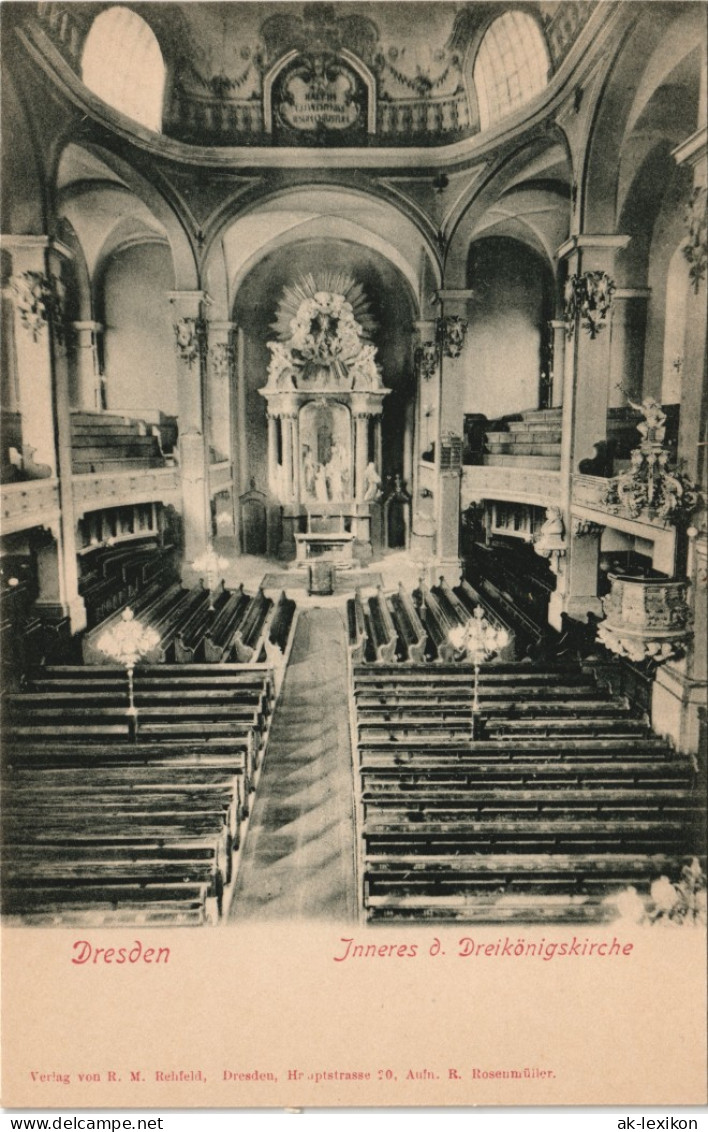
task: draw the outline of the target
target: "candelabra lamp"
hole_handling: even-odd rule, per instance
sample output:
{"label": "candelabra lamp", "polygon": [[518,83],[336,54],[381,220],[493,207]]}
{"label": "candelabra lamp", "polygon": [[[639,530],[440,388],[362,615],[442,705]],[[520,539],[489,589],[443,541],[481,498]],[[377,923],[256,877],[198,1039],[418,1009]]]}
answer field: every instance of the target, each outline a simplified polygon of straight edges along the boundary
{"label": "candelabra lamp", "polygon": [[205,552],[192,562],[192,568],[201,575],[209,591],[209,609],[214,610],[214,595],[224,570],[229,564],[228,560],[216,552],[211,542]]}
{"label": "candelabra lamp", "polygon": [[158,646],[160,638],[159,634],[154,628],[146,626],[135,618],[132,609],[128,608],[123,611],[120,620],[102,633],[98,639],[97,646],[100,651],[125,666],[128,682],[129,703],[128,715],[134,718],[138,715],[134,700],[133,675],[135,665]]}
{"label": "candelabra lamp", "polygon": [[472,710],[472,739],[476,738],[479,732],[479,669],[481,664],[489,660],[508,644],[509,638],[507,631],[501,626],[492,624],[484,615],[482,608],[478,605],[474,610],[473,616],[463,625],[457,626],[449,631],[448,638],[456,651],[466,653],[467,657],[474,667],[474,690]]}

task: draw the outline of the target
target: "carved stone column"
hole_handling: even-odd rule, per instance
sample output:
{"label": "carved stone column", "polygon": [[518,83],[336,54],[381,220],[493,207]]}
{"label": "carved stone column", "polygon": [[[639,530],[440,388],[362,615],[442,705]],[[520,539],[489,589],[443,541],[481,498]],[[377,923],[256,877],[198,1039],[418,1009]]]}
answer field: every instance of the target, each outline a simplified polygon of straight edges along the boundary
{"label": "carved stone column", "polygon": [[190,563],[205,553],[210,539],[210,521],[208,491],[205,404],[205,327],[204,314],[207,298],[203,291],[169,292],[175,334],[179,421],[179,440],[184,546],[184,581],[191,581]]}
{"label": "carved stone column", "polygon": [[[582,309],[566,313],[568,332],[565,363],[566,378],[563,404],[564,448],[568,446],[566,463],[568,472],[577,473],[580,460],[595,456],[595,445],[605,441],[609,398],[612,303],[604,320],[585,316]],[[566,263],[568,279],[586,281],[590,291],[595,293],[595,301],[601,305],[602,280],[592,278],[603,276],[612,283],[616,252],[627,246],[631,237],[622,235],[581,235],[570,238],[558,251],[558,258]]]}
{"label": "carved stone column", "polygon": [[236,371],[235,375],[236,389],[235,424],[235,440],[234,469],[237,495],[245,492],[250,488],[247,434],[246,386],[245,353],[245,336],[243,328],[239,326],[236,332]]}
{"label": "carved stone column", "polygon": [[365,488],[366,467],[368,463],[368,442],[369,414],[358,412],[354,414],[354,450],[355,454],[354,462],[355,498],[358,502],[364,500]]}
{"label": "carved stone column", "polygon": [[297,438],[297,430],[296,409],[278,412],[280,420],[282,455],[282,463],[280,471],[279,495],[282,503],[281,514],[282,523],[281,540],[278,550],[278,556],[285,561],[295,557],[296,550],[295,535],[299,529],[300,517],[300,505],[295,495],[296,480],[294,463],[295,455],[294,442]]}
{"label": "carved stone column", "polygon": [[294,503],[299,503],[301,498],[300,487],[300,475],[302,454],[299,436],[299,419],[297,414],[291,417],[289,421],[292,437],[291,445],[292,455],[292,495]]}
{"label": "carved stone column", "polygon": [[295,417],[291,414],[281,416],[282,444],[282,474],[281,497],[284,503],[292,503],[294,499],[293,454],[293,431],[292,424]]}
{"label": "carved stone column", "polygon": [[708,130],[704,122],[701,128],[672,152],[678,164],[693,168],[693,195],[687,203],[687,235],[686,270],[690,280],[687,302],[678,458],[685,460],[687,474],[697,483],[704,483],[708,458],[705,442],[708,410],[708,396],[706,389],[707,326],[705,317],[708,282],[705,270],[701,276],[698,266],[701,260],[701,249],[694,241],[698,239],[696,220],[701,211],[706,208],[706,188],[708,184]]}
{"label": "carved stone column", "polygon": [[[693,169],[693,194],[686,204],[687,235],[686,246],[686,269],[690,284],[688,288],[678,455],[688,474],[705,492],[708,455],[706,444],[708,401],[705,377],[707,361],[705,312],[708,277],[700,269],[706,247],[701,248],[698,218],[705,207],[708,170],[705,81],[699,101],[699,128],[672,152],[676,163]],[[708,575],[708,514],[704,504],[694,517],[696,523],[687,533],[686,574],[690,582],[689,595],[693,618],[693,635],[683,659],[663,665],[657,673],[652,703],[652,721],[655,728],[669,735],[679,750],[700,754],[700,712],[705,710],[708,671],[706,644],[708,637],[707,581]]]}
{"label": "carved stone column", "polygon": [[85,606],[78,592],[78,568],[76,554],[76,525],[73,501],[71,428],[66,333],[64,318],[62,270],[64,261],[71,258],[71,252],[60,243],[46,237],[10,236],[2,241],[12,257],[16,326],[15,341],[23,441],[23,469],[27,478],[57,478],[61,517],[52,532],[54,542],[47,545],[44,560],[39,562],[39,594],[36,605],[51,619],[68,617],[72,634],[82,630],[86,624]]}
{"label": "carved stone column", "polygon": [[[220,510],[217,533],[238,539],[238,517],[233,460],[232,427],[232,400],[234,357],[233,333],[235,324],[229,321],[208,320],[208,345],[206,375],[206,409],[208,465],[210,471],[213,464],[229,462],[231,484],[221,486],[220,491],[229,491],[231,497],[229,510]],[[212,498],[216,490],[210,482],[209,494]]]}
{"label": "carved stone column", "polygon": [[[47,270],[48,238],[43,236],[5,236],[2,244],[12,257],[12,275],[10,289],[15,311],[15,345],[19,408],[22,420],[23,462],[33,468],[43,468],[43,476],[57,475],[54,424],[54,401],[52,377],[49,322],[52,297],[49,291],[50,280]],[[39,478],[39,474],[31,473],[33,478]]]}
{"label": "carved stone column", "polygon": [[268,433],[268,473],[269,491],[275,498],[279,497],[279,470],[280,466],[278,460],[278,421],[276,417],[269,415],[267,419]]}
{"label": "carved stone column", "polygon": [[[620,407],[626,405],[626,397],[619,385],[632,397],[641,400],[640,392],[642,388],[644,359],[644,346],[648,303],[651,295],[651,288],[627,288],[617,288],[614,294],[612,315],[608,407]],[[661,390],[656,390],[656,397],[661,398]],[[645,389],[644,394],[653,392]]]}
{"label": "carved stone column", "polygon": [[[435,553],[436,526],[435,499],[438,493],[437,476],[437,464],[439,457],[440,352],[437,337],[437,320],[419,320],[414,326],[417,342],[414,350],[416,385],[416,401],[417,409],[413,458],[411,536],[410,543],[411,551],[422,558],[432,559]],[[434,460],[422,460],[423,454],[433,449]]]}
{"label": "carved stone column", "polygon": [[[51,340],[51,363],[53,372],[57,446],[57,463],[59,475],[59,498],[61,510],[59,552],[61,566],[60,579],[63,606],[68,614],[72,634],[86,627],[86,609],[78,589],[79,578],[76,535],[77,527],[74,505],[72,475],[72,439],[66,329],[61,308],[55,308],[55,318],[50,318]],[[57,282],[52,286],[63,296],[61,277],[65,262],[72,258],[72,251],[57,241],[51,241],[47,253],[48,274]]]}
{"label": "carved stone column", "polygon": [[551,400],[551,407],[561,407],[563,403],[564,389],[565,357],[566,347],[567,325],[564,320],[554,319],[549,322],[552,333],[552,346],[553,356]]}
{"label": "carved stone column", "polygon": [[71,323],[75,339],[76,375],[76,386],[75,399],[76,407],[88,411],[100,411],[102,407],[101,396],[101,381],[98,362],[98,337],[103,331],[103,325],[93,320],[82,320]]}
{"label": "carved stone column", "polygon": [[[569,535],[568,551],[558,585],[564,610],[572,616],[583,619],[588,611],[599,614],[602,609],[597,594],[597,577],[599,554],[599,538],[573,528],[570,521],[572,477],[578,473],[581,460],[595,457],[606,443],[611,347],[610,321],[612,316],[613,271],[616,252],[627,246],[630,236],[614,235],[579,235],[570,238],[558,251],[558,258],[566,262],[568,282],[565,293],[570,304],[565,314],[569,333],[565,354],[561,462],[561,504],[564,523]],[[589,312],[582,304],[583,288],[594,304]],[[603,297],[611,304],[605,309]]]}
{"label": "carved stone column", "polygon": [[234,361],[233,333],[236,325],[231,321],[208,320],[207,390],[206,400],[208,421],[208,437],[212,460],[232,460],[232,442],[231,431],[232,409],[232,377]]}
{"label": "carved stone column", "polygon": [[461,565],[459,543],[461,470],[461,454],[469,360],[465,354],[464,345],[468,322],[467,317],[468,306],[474,292],[468,289],[444,289],[437,293],[442,308],[438,326],[438,338],[440,353],[440,403],[438,440],[439,452],[437,461],[439,470],[436,516],[436,569],[452,584],[458,582]]}

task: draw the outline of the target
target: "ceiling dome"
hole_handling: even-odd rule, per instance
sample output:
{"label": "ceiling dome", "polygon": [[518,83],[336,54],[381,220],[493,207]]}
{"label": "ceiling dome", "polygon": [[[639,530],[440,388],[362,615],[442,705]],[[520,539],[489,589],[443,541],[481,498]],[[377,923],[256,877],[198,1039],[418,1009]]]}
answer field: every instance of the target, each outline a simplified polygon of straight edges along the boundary
{"label": "ceiling dome", "polygon": [[303,3],[199,3],[145,3],[138,8],[108,4],[40,5],[25,21],[39,21],[88,88],[109,107],[145,127],[187,144],[222,146],[440,146],[468,138],[495,124],[541,92],[594,8],[590,3],[573,4],[560,25],[556,4],[533,0],[520,8],[503,3],[370,3]]}

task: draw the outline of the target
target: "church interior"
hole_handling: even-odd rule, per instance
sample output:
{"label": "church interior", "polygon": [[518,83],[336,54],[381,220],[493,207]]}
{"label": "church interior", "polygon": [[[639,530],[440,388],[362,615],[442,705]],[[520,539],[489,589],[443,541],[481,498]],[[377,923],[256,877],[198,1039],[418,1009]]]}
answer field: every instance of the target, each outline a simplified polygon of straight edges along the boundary
{"label": "church interior", "polygon": [[2,3],[2,535],[3,917],[17,924],[226,926],[281,919],[506,924],[705,921],[707,117],[705,4],[678,0],[468,0],[301,2],[24,3]]}

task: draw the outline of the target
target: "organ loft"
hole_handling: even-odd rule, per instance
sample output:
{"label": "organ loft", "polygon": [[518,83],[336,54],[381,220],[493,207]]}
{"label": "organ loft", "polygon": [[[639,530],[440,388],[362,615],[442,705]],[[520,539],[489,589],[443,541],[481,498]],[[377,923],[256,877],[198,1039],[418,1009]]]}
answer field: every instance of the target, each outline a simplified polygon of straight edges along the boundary
{"label": "organ loft", "polygon": [[1,537],[4,836],[3,916],[22,925],[198,925],[268,919],[513,923],[692,922],[705,917],[706,607],[706,45],[704,4],[671,0],[384,3],[14,3],[3,3]]}

